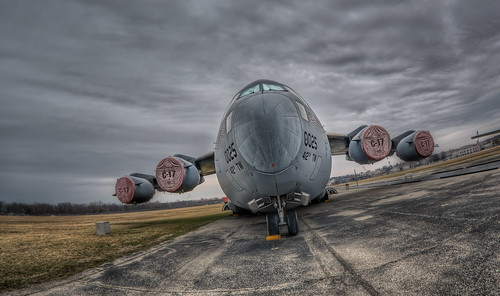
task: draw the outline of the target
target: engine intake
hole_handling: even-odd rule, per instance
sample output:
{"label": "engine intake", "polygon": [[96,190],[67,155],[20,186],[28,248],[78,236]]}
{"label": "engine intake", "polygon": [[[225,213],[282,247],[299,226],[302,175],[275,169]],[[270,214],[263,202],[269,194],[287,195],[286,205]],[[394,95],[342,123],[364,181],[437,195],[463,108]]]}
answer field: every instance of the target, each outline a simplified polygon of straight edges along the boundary
{"label": "engine intake", "polygon": [[401,140],[397,146],[396,152],[398,157],[405,161],[417,161],[430,156],[434,150],[434,143],[433,138],[428,131],[415,131]]}
{"label": "engine intake", "polygon": [[118,179],[115,186],[115,193],[117,197],[122,203],[129,204],[137,204],[147,202],[152,198],[155,192],[153,185],[148,181],[144,179],[132,176],[125,176]]}
{"label": "engine intake", "polygon": [[392,145],[390,135],[383,127],[376,125],[372,125],[364,128],[355,135],[351,140],[349,144],[349,152],[348,156],[353,160],[360,164],[374,163],[383,159],[389,155]]}
{"label": "engine intake", "polygon": [[156,180],[159,186],[165,191],[173,193],[179,193],[191,191],[200,183],[200,174],[197,168],[191,163],[181,158],[169,156],[159,162],[156,169]]}

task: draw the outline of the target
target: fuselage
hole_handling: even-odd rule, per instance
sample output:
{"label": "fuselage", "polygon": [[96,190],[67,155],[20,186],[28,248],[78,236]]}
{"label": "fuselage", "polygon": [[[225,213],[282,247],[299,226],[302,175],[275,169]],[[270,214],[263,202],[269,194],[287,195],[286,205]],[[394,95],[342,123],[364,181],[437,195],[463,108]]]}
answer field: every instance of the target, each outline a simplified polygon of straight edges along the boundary
{"label": "fuselage", "polygon": [[304,100],[292,89],[280,83],[267,80],[259,80],[250,84],[235,95],[225,113],[220,126],[215,148],[215,169],[221,188],[234,205],[243,209],[262,212],[276,211],[270,198],[279,196],[286,204],[286,208],[294,208],[301,204],[300,197],[308,196],[311,200],[325,195],[325,187],[329,178],[331,169],[331,155],[329,141],[319,120]]}

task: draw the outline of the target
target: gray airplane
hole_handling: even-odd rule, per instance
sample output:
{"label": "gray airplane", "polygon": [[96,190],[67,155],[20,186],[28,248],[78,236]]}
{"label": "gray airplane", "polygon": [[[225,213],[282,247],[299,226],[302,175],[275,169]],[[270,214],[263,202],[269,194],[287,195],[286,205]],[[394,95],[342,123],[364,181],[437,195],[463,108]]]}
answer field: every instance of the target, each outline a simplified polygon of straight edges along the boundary
{"label": "gray airplane", "polygon": [[266,80],[258,80],[246,86],[233,97],[222,119],[217,137],[214,151],[197,158],[179,154],[165,158],[158,163],[155,175],[134,173],[118,179],[115,187],[116,195],[121,202],[129,204],[147,202],[153,197],[155,190],[176,193],[189,192],[204,181],[204,176],[216,174],[221,187],[229,199],[224,206],[236,213],[247,212],[266,214],[267,232],[269,236],[284,234],[295,235],[299,232],[298,220],[295,208],[328,199],[328,195],[325,189],[330,176],[332,155],[346,155],[347,159],[362,164],[375,163],[396,152],[399,157],[406,161],[414,161],[428,157],[433,153],[434,145],[432,136],[426,131],[408,131],[392,139],[384,128],[377,125],[361,126],[347,135],[326,133],[318,118],[302,97],[288,86],[274,81]]}

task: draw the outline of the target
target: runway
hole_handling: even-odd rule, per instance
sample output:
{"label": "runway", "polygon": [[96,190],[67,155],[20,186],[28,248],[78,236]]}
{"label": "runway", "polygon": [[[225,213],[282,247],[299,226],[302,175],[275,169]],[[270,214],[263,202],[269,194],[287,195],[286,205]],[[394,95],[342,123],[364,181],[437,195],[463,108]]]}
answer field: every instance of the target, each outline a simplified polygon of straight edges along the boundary
{"label": "runway", "polygon": [[265,217],[229,217],[141,253],[121,259],[61,281],[53,282],[9,293],[13,295],[125,295],[354,295],[436,295],[440,294],[481,295],[500,295],[500,169],[494,169],[470,174],[381,187],[355,189],[342,191],[329,202],[298,209],[300,234],[275,241],[265,241]]}

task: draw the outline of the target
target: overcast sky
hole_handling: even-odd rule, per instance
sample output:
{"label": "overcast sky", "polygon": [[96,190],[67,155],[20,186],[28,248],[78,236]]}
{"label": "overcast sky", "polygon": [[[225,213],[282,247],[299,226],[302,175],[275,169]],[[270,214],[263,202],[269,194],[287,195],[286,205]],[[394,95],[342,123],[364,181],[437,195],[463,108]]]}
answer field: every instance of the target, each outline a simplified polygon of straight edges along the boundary
{"label": "overcast sky", "polygon": [[[477,132],[485,132],[500,128],[500,1],[247,1],[65,1],[0,1],[0,200],[9,202],[84,203],[95,201],[116,202],[112,195],[116,178],[134,172],[153,173],[159,159],[177,153],[198,156],[212,150],[223,113],[233,95],[246,84],[261,78],[276,80],[292,87],[306,99],[328,132],[347,133],[362,124],[381,124],[394,136],[408,129],[430,130],[439,146],[438,152],[474,142],[469,138]],[[164,202],[175,199],[222,196],[216,177],[212,176],[194,191],[186,195],[157,194],[153,200]],[[333,176],[374,167],[347,163],[341,155],[333,158]]]}

